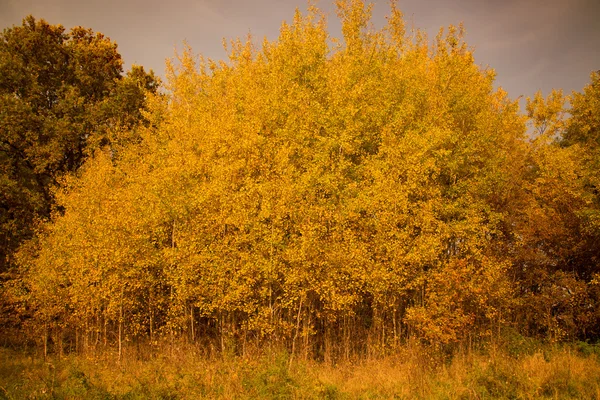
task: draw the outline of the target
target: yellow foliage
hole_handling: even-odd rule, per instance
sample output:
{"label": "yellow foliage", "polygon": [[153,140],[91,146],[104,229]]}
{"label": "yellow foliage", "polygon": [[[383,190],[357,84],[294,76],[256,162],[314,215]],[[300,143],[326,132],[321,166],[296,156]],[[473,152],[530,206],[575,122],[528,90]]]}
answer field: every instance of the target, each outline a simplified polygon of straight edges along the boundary
{"label": "yellow foliage", "polygon": [[[402,15],[393,2],[388,25],[378,32],[370,26],[370,7],[359,0],[337,2],[344,40],[335,42],[328,35],[324,16],[315,6],[282,26],[279,39],[257,46],[251,39],[231,41],[229,60],[217,62],[194,56],[189,47],[168,66],[168,96],[150,99],[149,126],[142,134],[143,141],[123,150],[117,159],[110,153],[97,153],[78,176],[70,179],[57,198],[64,209],[40,234],[36,251],[22,252],[31,300],[41,317],[107,341],[107,330],[124,329],[126,337],[185,336],[195,342],[201,334],[224,349],[232,338],[237,343],[268,338],[322,358],[349,348],[360,354],[366,345],[388,346],[413,336],[430,343],[445,344],[486,336],[506,321],[515,296],[512,278],[517,231],[520,215],[513,205],[526,202],[522,187],[528,178],[525,166],[532,154],[525,136],[525,119],[503,90],[493,88],[494,71],[480,69],[463,39],[463,27],[450,27],[430,44],[421,32],[406,33]],[[545,167],[545,148],[539,150],[540,173],[532,182],[531,193],[549,194],[558,173],[575,173],[567,168],[556,171]],[[532,208],[522,212],[530,218],[550,225],[550,210]],[[533,112],[551,122],[559,97]],[[563,157],[559,151],[546,157]]]}

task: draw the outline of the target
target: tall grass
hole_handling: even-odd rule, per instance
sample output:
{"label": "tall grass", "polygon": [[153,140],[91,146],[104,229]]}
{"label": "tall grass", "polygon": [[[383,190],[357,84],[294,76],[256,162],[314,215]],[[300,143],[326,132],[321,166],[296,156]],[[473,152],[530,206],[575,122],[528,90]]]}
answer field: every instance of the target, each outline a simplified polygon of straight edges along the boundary
{"label": "tall grass", "polygon": [[476,351],[458,353],[450,357],[443,357],[429,349],[417,346],[402,347],[394,354],[382,358],[332,364],[294,359],[291,364],[288,353],[266,350],[254,356],[205,356],[196,348],[182,346],[142,357],[131,350],[120,363],[111,354],[91,354],[43,360],[34,354],[7,349],[0,349],[0,399],[47,398],[66,399],[342,399],[600,399],[600,361],[598,347],[584,344],[558,346],[542,345],[517,353],[513,349],[490,347]]}

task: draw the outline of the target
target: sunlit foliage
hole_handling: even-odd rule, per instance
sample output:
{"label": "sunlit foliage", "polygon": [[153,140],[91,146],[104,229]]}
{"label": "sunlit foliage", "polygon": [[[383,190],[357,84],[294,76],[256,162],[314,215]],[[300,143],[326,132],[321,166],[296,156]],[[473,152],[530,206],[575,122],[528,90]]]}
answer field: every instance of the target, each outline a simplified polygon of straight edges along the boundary
{"label": "sunlit foliage", "polygon": [[[33,314],[32,327],[43,339],[73,347],[121,344],[123,340],[189,340],[226,351],[244,352],[247,344],[278,343],[295,354],[322,359],[382,353],[410,339],[439,347],[493,338],[506,326],[519,324],[529,311],[537,314],[527,320],[534,335],[561,326],[553,309],[526,308],[529,297],[537,301],[544,290],[556,300],[558,291],[586,290],[592,276],[568,275],[567,260],[582,249],[572,218],[590,203],[579,183],[577,150],[550,143],[561,129],[555,116],[563,107],[559,93],[548,102],[538,97],[529,108],[541,138],[531,143],[526,136],[526,119],[502,89],[494,89],[494,70],[480,68],[463,38],[463,26],[442,30],[432,42],[420,31],[406,29],[401,13],[393,2],[387,26],[378,31],[370,26],[370,8],[358,0],[336,2],[344,38],[335,41],[328,36],[325,17],[314,7],[283,25],[278,39],[259,46],[250,39],[230,42],[228,61],[205,60],[186,49],[168,68],[167,98],[152,97],[141,141],[118,151],[99,151],[74,177],[68,178],[56,199],[65,211],[41,228],[37,239],[22,249],[19,260],[26,271],[21,287],[25,304]],[[535,286],[535,276],[550,289]],[[576,299],[564,296],[565,307]]]}

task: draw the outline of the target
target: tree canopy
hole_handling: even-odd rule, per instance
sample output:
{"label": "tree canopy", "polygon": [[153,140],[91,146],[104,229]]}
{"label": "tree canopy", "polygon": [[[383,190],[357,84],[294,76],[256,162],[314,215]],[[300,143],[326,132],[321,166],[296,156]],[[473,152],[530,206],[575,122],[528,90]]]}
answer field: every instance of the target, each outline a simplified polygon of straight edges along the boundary
{"label": "tree canopy", "polygon": [[[278,39],[257,45],[251,39],[231,41],[228,60],[219,62],[195,56],[189,48],[168,66],[167,97],[149,95],[145,125],[123,146],[96,151],[55,195],[61,209],[18,254],[23,276],[15,287],[31,317],[32,331],[61,343],[78,338],[74,346],[112,344],[127,339],[155,341],[179,338],[241,352],[248,343],[275,342],[320,359],[382,352],[410,339],[441,347],[496,337],[506,327],[552,340],[599,337],[598,212],[597,73],[583,93],[573,95],[569,119],[561,91],[528,100],[527,117],[501,88],[494,89],[494,71],[477,66],[461,26],[442,29],[432,42],[419,30],[406,30],[402,14],[392,1],[388,25],[377,31],[370,24],[370,7],[358,0],[336,2],[344,38],[330,39],[324,16],[315,6],[282,26]],[[49,171],[63,164],[46,162],[31,171]],[[533,140],[526,135],[528,117],[537,133]],[[128,91],[113,90],[109,99],[127,95]],[[114,140],[108,134],[95,143]]]}
{"label": "tree canopy", "polygon": [[158,82],[153,73],[147,73],[141,66],[135,66],[124,76],[121,56],[117,51],[117,45],[104,35],[82,27],[75,27],[68,32],[60,25],[52,25],[28,15],[21,25],[5,29],[0,35],[0,204],[2,211],[0,219],[0,271],[6,271],[13,251],[26,239],[31,237],[35,220],[49,218],[53,203],[53,187],[67,173],[76,171],[95,150],[121,137],[120,132],[130,131],[143,119],[140,113],[147,91],[156,92]]}

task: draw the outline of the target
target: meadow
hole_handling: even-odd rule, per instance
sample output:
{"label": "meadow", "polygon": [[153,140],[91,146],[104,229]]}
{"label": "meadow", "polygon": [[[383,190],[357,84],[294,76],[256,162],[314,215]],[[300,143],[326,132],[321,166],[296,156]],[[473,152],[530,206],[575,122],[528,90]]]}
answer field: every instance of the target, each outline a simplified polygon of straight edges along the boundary
{"label": "meadow", "polygon": [[514,337],[512,341],[503,343],[501,347],[489,345],[477,350],[458,352],[451,356],[419,345],[407,345],[386,356],[330,363],[299,359],[291,360],[287,352],[267,348],[245,356],[223,355],[206,356],[202,348],[181,345],[173,348],[142,349],[135,346],[125,349],[122,361],[118,361],[114,353],[96,353],[85,355],[50,356],[44,361],[42,353],[33,351],[27,352],[4,348],[0,349],[0,398],[5,399],[505,399],[600,399],[600,346],[586,344],[556,345],[544,344],[520,337]]}

